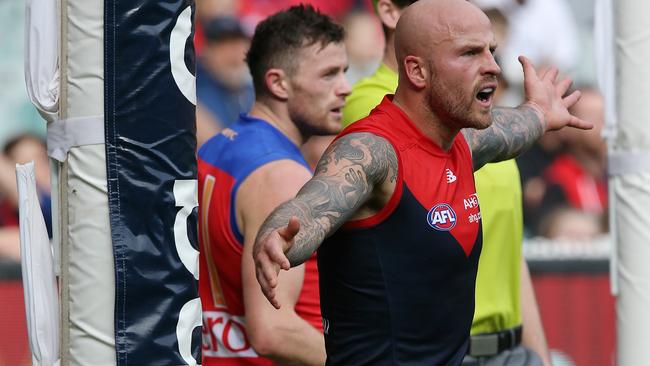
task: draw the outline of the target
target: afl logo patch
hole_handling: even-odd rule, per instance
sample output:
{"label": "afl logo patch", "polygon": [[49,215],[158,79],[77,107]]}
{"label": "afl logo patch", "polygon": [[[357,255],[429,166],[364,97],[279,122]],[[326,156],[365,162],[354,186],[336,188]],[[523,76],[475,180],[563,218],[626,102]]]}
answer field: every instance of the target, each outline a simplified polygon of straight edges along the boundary
{"label": "afl logo patch", "polygon": [[457,219],[456,213],[450,205],[445,203],[440,204],[436,205],[428,212],[427,217],[427,221],[430,226],[437,230],[442,231],[448,231],[455,227]]}

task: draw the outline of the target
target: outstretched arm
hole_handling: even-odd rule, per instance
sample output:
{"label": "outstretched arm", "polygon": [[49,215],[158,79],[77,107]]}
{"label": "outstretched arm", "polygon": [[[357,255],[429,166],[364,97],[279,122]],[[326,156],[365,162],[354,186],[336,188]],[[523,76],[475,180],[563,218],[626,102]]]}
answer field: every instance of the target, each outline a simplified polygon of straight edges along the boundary
{"label": "outstretched arm", "polygon": [[593,127],[592,123],[584,121],[572,115],[568,110],[572,106],[580,99],[580,91],[575,91],[567,96],[564,96],[573,82],[569,79],[557,80],[558,72],[556,68],[548,69],[540,78],[529,60],[522,56],[519,60],[522,64],[524,71],[524,84],[526,95],[526,101],[520,106],[516,108],[495,108],[492,112],[492,125],[484,130],[466,129],[462,130],[472,152],[474,171],[489,162],[500,161],[513,158],[530,148],[541,135],[547,131],[560,129],[566,126],[583,129],[589,129]]}
{"label": "outstretched arm", "polygon": [[495,108],[492,112],[492,125],[485,130],[463,129],[462,132],[472,152],[473,167],[475,171],[487,163],[510,159],[529,149],[545,131],[545,125],[537,110],[533,107],[525,104],[517,108]]}
{"label": "outstretched arm", "polygon": [[340,138],[329,147],[319,162],[314,177],[304,185],[296,197],[275,209],[260,228],[253,251],[257,278],[265,295],[276,308],[281,307],[275,296],[275,289],[280,268],[287,270],[292,266],[299,265],[309,258],[327,236],[331,234],[356,213],[359,208],[371,197],[376,186],[388,181],[394,183],[397,176],[397,156],[391,145],[385,139],[369,133],[354,133]]}

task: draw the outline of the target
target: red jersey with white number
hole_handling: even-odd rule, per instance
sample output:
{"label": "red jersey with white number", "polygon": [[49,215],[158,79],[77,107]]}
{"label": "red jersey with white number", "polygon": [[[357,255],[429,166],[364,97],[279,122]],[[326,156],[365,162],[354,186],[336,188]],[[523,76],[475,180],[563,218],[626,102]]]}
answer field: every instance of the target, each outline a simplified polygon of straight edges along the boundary
{"label": "red jersey with white number", "polygon": [[[265,121],[241,115],[239,121],[205,143],[198,153],[199,196],[200,268],[199,289],[203,312],[202,358],[204,366],[217,365],[272,365],[270,360],[257,356],[247,337],[241,273],[241,259],[243,247],[243,237],[238,228],[235,217],[235,205],[238,188],[245,178],[258,168],[273,161],[288,159],[296,161],[310,170],[298,148],[283,134]],[[319,302],[317,266],[315,256],[305,263],[305,271],[302,290],[295,308],[296,313],[318,329],[322,329]]]}
{"label": "red jersey with white number", "polygon": [[474,289],[482,241],[480,209],[475,189],[471,153],[462,133],[457,135],[449,151],[444,151],[418,129],[400,108],[386,98],[368,116],[345,129],[342,134],[371,133],[384,138],[393,146],[398,158],[398,173],[395,190],[387,205],[375,215],[366,219],[348,222],[320,246],[318,254],[322,310],[328,365],[460,365],[466,353],[474,309]]}

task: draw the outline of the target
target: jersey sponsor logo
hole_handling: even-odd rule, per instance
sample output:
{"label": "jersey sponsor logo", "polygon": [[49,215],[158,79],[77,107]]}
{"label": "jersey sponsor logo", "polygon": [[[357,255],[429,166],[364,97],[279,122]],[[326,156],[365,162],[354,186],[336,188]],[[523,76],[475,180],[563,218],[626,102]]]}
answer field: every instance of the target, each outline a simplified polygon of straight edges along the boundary
{"label": "jersey sponsor logo", "polygon": [[475,208],[479,206],[479,202],[478,197],[476,193],[474,193],[467,198],[463,200],[464,204],[464,208],[467,210],[468,209]]}
{"label": "jersey sponsor logo", "polygon": [[479,212],[475,214],[470,214],[468,217],[469,222],[472,223],[478,223],[481,219],[481,212]]}
{"label": "jersey sponsor logo", "polygon": [[223,135],[231,141],[234,141],[238,134],[238,133],[233,130],[229,128],[224,128],[221,132],[222,136]]}
{"label": "jersey sponsor logo", "polygon": [[435,205],[428,213],[427,216],[427,221],[430,226],[437,230],[442,231],[448,231],[455,227],[457,219],[457,215],[453,209],[449,204],[445,203]]}
{"label": "jersey sponsor logo", "polygon": [[235,316],[223,311],[203,311],[202,350],[203,356],[214,357],[226,357],[230,358],[239,357],[258,357],[247,338],[244,318],[239,316]]}
{"label": "jersey sponsor logo", "polygon": [[446,172],[446,180],[448,184],[455,182],[457,179],[457,178],[454,174],[450,169],[446,169],[445,174]]}

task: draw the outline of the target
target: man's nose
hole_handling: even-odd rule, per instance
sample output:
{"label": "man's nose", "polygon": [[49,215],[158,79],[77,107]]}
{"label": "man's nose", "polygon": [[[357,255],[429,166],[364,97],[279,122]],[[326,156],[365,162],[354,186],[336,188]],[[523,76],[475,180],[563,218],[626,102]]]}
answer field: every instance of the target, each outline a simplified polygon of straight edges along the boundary
{"label": "man's nose", "polygon": [[486,61],[483,72],[487,74],[495,75],[496,76],[500,74],[501,73],[501,69],[497,62],[496,61],[493,54],[491,52],[488,57],[487,55]]}
{"label": "man's nose", "polygon": [[341,96],[346,97],[351,94],[352,89],[350,84],[345,76],[346,75],[342,75],[337,91],[337,95]]}

